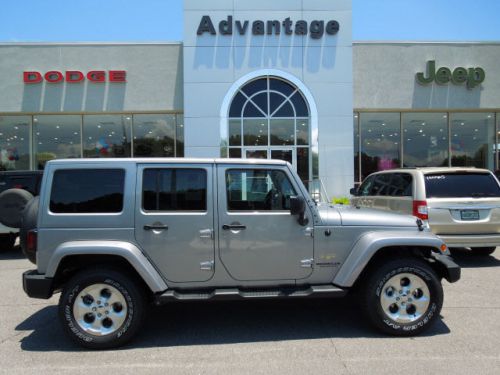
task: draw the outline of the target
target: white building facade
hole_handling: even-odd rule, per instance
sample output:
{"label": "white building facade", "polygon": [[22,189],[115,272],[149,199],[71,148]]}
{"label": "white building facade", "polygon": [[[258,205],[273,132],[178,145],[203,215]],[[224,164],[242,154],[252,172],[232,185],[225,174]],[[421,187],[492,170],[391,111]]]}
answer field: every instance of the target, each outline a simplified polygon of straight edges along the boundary
{"label": "white building facade", "polygon": [[500,122],[500,43],[490,43],[352,42],[351,0],[277,0],[273,1],[215,0],[184,0],[184,41],[174,43],[0,43],[0,170],[43,169],[46,161],[57,158],[117,157],[222,157],[283,159],[289,161],[313,194],[323,191],[330,197],[347,196],[350,188],[373,171],[396,167],[464,165],[497,169]]}

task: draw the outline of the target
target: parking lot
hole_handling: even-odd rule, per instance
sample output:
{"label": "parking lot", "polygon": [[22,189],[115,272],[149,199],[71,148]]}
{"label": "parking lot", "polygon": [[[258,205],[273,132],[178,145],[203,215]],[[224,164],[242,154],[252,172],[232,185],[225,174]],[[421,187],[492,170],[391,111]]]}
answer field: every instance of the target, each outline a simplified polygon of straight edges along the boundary
{"label": "parking lot", "polygon": [[353,301],[339,300],[266,301],[174,304],[152,309],[141,334],[127,346],[119,350],[98,352],[86,351],[74,345],[64,336],[57,317],[57,295],[48,301],[29,299],[22,290],[21,272],[34,267],[17,250],[0,254],[0,373],[77,373],[108,374],[119,372],[124,373],[228,374],[240,373],[257,374],[283,373],[290,374],[381,374],[392,373],[417,374],[500,374],[500,248],[491,257],[475,257],[464,251],[453,255],[462,268],[462,280],[455,284],[444,283],[445,299],[441,320],[423,336],[412,338],[396,338],[383,336],[372,330]]}

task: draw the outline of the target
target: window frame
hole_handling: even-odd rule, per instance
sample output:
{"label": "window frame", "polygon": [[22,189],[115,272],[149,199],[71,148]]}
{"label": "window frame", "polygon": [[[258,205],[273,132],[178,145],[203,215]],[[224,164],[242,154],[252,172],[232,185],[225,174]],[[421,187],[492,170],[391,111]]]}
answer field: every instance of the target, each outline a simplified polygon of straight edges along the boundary
{"label": "window frame", "polygon": [[408,194],[405,194],[407,187],[406,189],[402,191],[402,195],[395,195],[394,193],[390,195],[390,197],[399,198],[404,198],[413,197],[413,193],[414,179],[411,173],[398,172],[394,172],[391,179],[390,186],[391,186],[393,190],[396,186],[393,182],[394,181],[396,177],[400,177],[402,179],[406,178],[404,177],[409,177],[409,184],[410,190]]}
{"label": "window frame", "polygon": [[[124,213],[126,203],[125,200],[126,190],[127,170],[124,168],[62,168],[54,171],[51,177],[50,188],[50,194],[48,197],[48,211],[51,215],[62,216],[91,216],[116,215],[120,215]],[[122,196],[121,209],[118,211],[111,211],[89,212],[61,212],[53,211],[52,203],[52,199],[55,185],[54,182],[57,174],[63,172],[65,173],[73,171],[80,172],[84,171],[86,172],[104,171],[108,172],[111,171],[120,171],[122,174],[122,179],[123,177],[121,192]]]}
{"label": "window frame", "polygon": [[[372,174],[372,175],[367,176],[362,182],[358,190],[358,196],[362,197],[371,196],[373,184],[377,175]],[[367,194],[362,194],[363,188],[367,183],[371,182],[371,185],[369,186]]]}
{"label": "window frame", "polygon": [[[207,169],[199,167],[179,167],[170,166],[166,167],[146,167],[142,169],[141,184],[140,188],[141,194],[141,203],[140,207],[142,212],[146,214],[177,214],[202,213],[204,214],[208,212],[209,206],[209,198],[208,194],[209,190],[209,178]],[[154,210],[148,210],[144,208],[144,183],[145,181],[144,176],[146,172],[151,170],[160,171],[170,171],[174,170],[176,171],[180,170],[185,171],[200,171],[204,174],[205,204],[205,209],[201,210],[181,210],[177,209],[173,210],[162,210],[158,209]],[[158,184],[156,187],[157,189],[156,194],[159,195]]]}
{"label": "window frame", "polygon": [[[283,209],[279,210],[275,209],[264,210],[260,209],[230,209],[230,198],[228,186],[228,177],[229,173],[235,171],[243,173],[248,172],[263,171],[267,173],[269,178],[269,172],[277,172],[282,173],[287,180],[294,193],[288,197],[290,197],[299,195],[302,192],[298,188],[294,182],[293,178],[286,171],[282,169],[269,167],[257,168],[240,168],[236,167],[234,168],[227,168],[224,173],[224,188],[226,197],[225,201],[227,214],[246,214],[258,212],[264,214],[277,214],[290,213],[290,209]],[[270,191],[265,194],[267,195]]]}

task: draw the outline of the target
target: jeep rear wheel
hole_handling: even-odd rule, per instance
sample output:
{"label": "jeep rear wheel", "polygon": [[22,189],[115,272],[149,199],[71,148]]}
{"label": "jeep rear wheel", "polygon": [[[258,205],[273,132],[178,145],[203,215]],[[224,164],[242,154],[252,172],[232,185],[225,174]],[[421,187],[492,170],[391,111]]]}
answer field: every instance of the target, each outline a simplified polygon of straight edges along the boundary
{"label": "jeep rear wheel", "polygon": [[401,336],[411,336],[419,334],[433,324],[441,311],[443,300],[443,292],[441,284],[436,274],[428,264],[421,260],[408,258],[391,261],[385,264],[381,264],[368,278],[363,295],[364,309],[369,319],[378,329],[386,333]]}
{"label": "jeep rear wheel", "polygon": [[137,284],[124,274],[116,270],[98,268],[90,270],[84,270],[74,276],[66,285],[59,301],[59,315],[65,331],[71,339],[80,345],[93,349],[106,349],[121,346],[131,339],[139,329],[143,319],[145,304],[144,294]]}

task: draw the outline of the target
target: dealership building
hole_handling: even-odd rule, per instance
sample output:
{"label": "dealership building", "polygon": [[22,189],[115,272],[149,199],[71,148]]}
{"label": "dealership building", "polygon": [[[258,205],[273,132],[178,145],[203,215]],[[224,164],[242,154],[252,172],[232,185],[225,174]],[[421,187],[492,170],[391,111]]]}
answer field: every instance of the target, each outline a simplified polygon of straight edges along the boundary
{"label": "dealership building", "polygon": [[353,185],[374,171],[397,167],[436,166],[475,166],[494,170],[499,168],[500,104],[500,43],[384,42],[352,42],[352,5],[350,0],[252,0],[184,0],[184,41],[175,43],[0,43],[0,170],[43,170],[46,161],[57,158],[126,157],[194,157],[275,158],[289,161],[312,192],[324,191],[330,196],[345,196]]}

